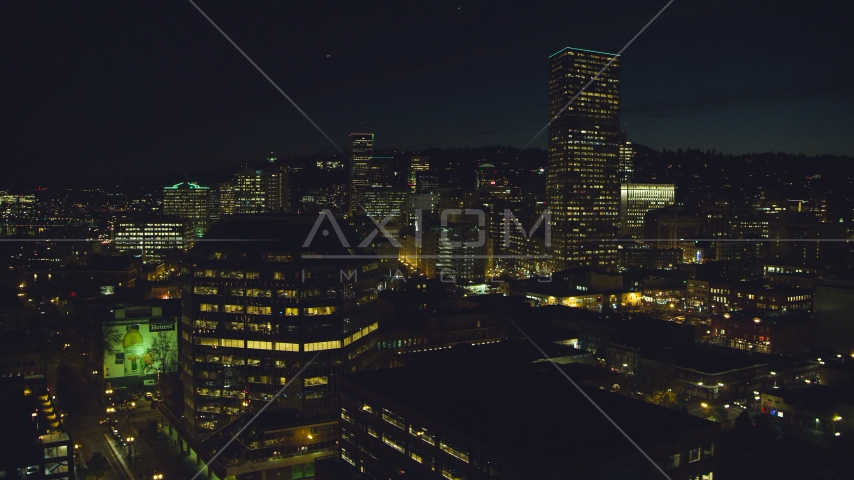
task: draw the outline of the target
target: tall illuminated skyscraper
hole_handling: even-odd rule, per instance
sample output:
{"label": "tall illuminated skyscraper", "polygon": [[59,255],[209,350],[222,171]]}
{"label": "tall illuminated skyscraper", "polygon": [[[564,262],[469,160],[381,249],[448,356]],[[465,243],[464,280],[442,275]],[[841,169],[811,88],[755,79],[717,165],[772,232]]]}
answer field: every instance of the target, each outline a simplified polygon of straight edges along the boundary
{"label": "tall illuminated skyscraper", "polygon": [[[547,202],[553,223],[550,253],[553,257],[553,268],[557,270],[583,265],[604,266],[616,263],[617,251],[614,240],[618,230],[620,185],[618,176],[619,158],[619,58],[611,54],[567,47],[549,57],[549,118],[554,120],[549,124],[549,167],[547,183]],[[612,58],[616,58],[565,110],[561,111],[570,101]]]}
{"label": "tall illuminated skyscraper", "polygon": [[234,213],[240,214],[257,213],[263,213],[267,211],[266,193],[263,188],[263,172],[259,170],[244,169],[235,175],[234,202]]}
{"label": "tall illuminated skyscraper", "polygon": [[163,187],[163,211],[164,215],[179,217],[189,224],[190,230],[190,235],[195,238],[200,238],[208,228],[209,220],[209,199],[210,189],[191,182],[184,182],[171,186]]}
{"label": "tall illuminated skyscraper", "polygon": [[350,139],[351,157],[350,168],[349,213],[351,217],[355,215],[364,213],[358,204],[363,204],[364,192],[371,186],[370,171],[370,161],[374,153],[374,133],[350,133]]}
{"label": "tall illuminated skyscraper", "polygon": [[261,170],[244,169],[236,174],[233,183],[233,213],[242,214],[274,212],[290,212],[288,173],[284,167],[275,165]]}
{"label": "tall illuminated skyscraper", "polygon": [[279,165],[265,168],[262,180],[262,187],[266,193],[267,211],[287,213],[291,211],[290,203],[289,178],[287,170],[284,165]]}
{"label": "tall illuminated skyscraper", "polygon": [[416,193],[416,187],[417,173],[429,171],[430,167],[429,156],[422,156],[412,156],[410,159],[410,167],[408,173],[408,183],[412,193]]}
{"label": "tall illuminated skyscraper", "polygon": [[634,148],[631,142],[627,140],[626,132],[621,132],[619,148],[619,173],[620,183],[631,183],[633,179],[633,174],[634,170],[633,159],[635,152]]}

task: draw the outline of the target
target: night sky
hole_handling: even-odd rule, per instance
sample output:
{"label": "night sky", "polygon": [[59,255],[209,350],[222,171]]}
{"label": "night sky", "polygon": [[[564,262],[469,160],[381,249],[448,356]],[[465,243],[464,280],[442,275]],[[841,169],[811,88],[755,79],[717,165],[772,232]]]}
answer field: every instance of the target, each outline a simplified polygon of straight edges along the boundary
{"label": "night sky", "polygon": [[[17,0],[0,5],[0,60],[2,64],[0,187],[20,192],[42,185],[174,172],[180,181],[184,172],[263,159],[271,149],[280,157],[335,150],[189,2],[28,2]],[[539,2],[466,1],[452,2],[215,2],[199,0],[198,5],[345,150],[349,131],[375,131],[378,149],[498,145],[524,146],[547,122],[547,57],[565,45],[616,53],[667,2],[630,0]],[[734,153],[768,151],[854,155],[854,44],[850,9],[845,1],[677,0],[622,56],[622,119],[631,140],[656,148],[702,148]],[[532,145],[545,148],[545,134]]]}

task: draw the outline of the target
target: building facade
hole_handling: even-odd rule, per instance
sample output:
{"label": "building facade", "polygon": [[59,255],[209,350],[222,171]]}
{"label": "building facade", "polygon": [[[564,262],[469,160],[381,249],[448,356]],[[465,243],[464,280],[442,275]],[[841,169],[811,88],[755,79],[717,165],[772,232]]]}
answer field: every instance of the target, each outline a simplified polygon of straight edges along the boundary
{"label": "building facade", "polygon": [[[539,480],[565,478],[570,470],[580,478],[617,478],[619,474],[648,478],[655,469],[634,451],[615,446],[601,416],[583,411],[584,407],[565,397],[559,403],[544,387],[535,400],[526,389],[544,386],[540,377],[522,385],[507,377],[507,385],[495,386],[473,377],[463,380],[460,374],[439,372],[413,375],[408,366],[344,377],[341,381],[340,404],[341,459],[369,479],[479,479],[502,478]],[[607,408],[620,409],[622,417],[636,425],[640,422],[657,431],[666,421],[668,433],[653,439],[644,434],[646,450],[654,461],[676,478],[712,480],[717,464],[715,445],[720,439],[716,424],[590,387],[583,386],[598,402],[607,402]]]}
{"label": "building facade", "polygon": [[194,238],[201,238],[209,226],[210,214],[209,215],[210,188],[201,186],[195,183],[184,182],[171,186],[163,187],[163,214],[183,219],[188,225],[190,235]]}
{"label": "building facade", "polygon": [[365,209],[366,214],[374,219],[378,222],[383,222],[386,218],[391,217],[387,224],[401,226],[407,212],[407,201],[409,194],[404,191],[398,191],[392,188],[373,188],[364,193],[364,201],[362,204]]}
{"label": "building facade", "polygon": [[633,179],[634,168],[633,159],[635,152],[632,142],[627,140],[625,132],[621,132],[619,156],[620,164],[619,169],[620,183],[631,183]]}
{"label": "building facade", "polygon": [[645,184],[623,183],[620,189],[620,235],[628,235],[637,239],[645,239],[645,222],[646,214],[650,211],[660,209],[675,204],[675,184]]}
{"label": "building facade", "polygon": [[361,214],[362,210],[358,205],[362,203],[364,193],[370,186],[370,161],[374,154],[374,133],[350,133],[350,178],[349,201],[349,216]]}
{"label": "building facade", "polygon": [[117,221],[114,232],[114,246],[120,252],[129,252],[142,259],[143,263],[151,263],[161,261],[166,255],[182,250],[185,246],[189,234],[185,222],[179,218],[160,216],[127,218]]}
{"label": "building facade", "polygon": [[[358,244],[355,234],[320,216],[280,215],[229,216],[210,229],[216,237],[236,241],[199,243],[189,251],[182,266],[182,317],[179,342],[179,364],[184,377],[184,408],[185,428],[193,437],[202,438],[242,415],[257,411],[309,363],[296,382],[292,382],[269,410],[294,409],[307,414],[329,413],[333,407],[333,372],[352,371],[370,367],[375,344],[378,265],[377,260],[352,255],[355,250],[345,246]],[[315,236],[312,227],[342,231],[342,235]],[[330,254],[337,256],[333,262],[323,257]],[[256,241],[237,241],[247,237]]]}
{"label": "building facade", "polygon": [[417,172],[426,172],[430,170],[429,156],[419,156],[410,156],[410,164],[407,178],[411,193],[416,193],[416,188]]}
{"label": "building facade", "polygon": [[[615,239],[618,231],[619,209],[619,112],[620,98],[619,59],[616,55],[573,48],[566,48],[549,57],[549,137],[548,146],[549,164],[547,184],[547,202],[554,222],[552,245],[552,253],[555,258],[555,270],[584,265],[611,265],[617,262]],[[601,70],[597,77],[582,93],[581,89]]]}
{"label": "building facade", "polygon": [[711,316],[711,338],[712,342],[735,349],[772,354],[791,352],[810,346],[815,328],[815,323],[811,316],[797,312],[786,315],[765,314],[761,312],[734,312]]}
{"label": "building facade", "polygon": [[485,280],[487,271],[490,265],[489,242],[486,229],[475,225],[460,224],[435,227],[430,227],[423,232],[420,253],[420,265],[428,278],[438,278],[445,282],[468,283],[481,283]]}

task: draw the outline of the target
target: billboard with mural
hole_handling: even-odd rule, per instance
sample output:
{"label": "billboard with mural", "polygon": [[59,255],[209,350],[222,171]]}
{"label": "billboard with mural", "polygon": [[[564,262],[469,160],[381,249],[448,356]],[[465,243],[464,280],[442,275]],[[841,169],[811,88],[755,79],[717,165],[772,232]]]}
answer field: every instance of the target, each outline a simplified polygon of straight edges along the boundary
{"label": "billboard with mural", "polygon": [[177,371],[177,319],[173,317],[118,319],[104,323],[104,379],[112,379],[126,377],[139,377],[157,374],[159,369],[163,373]]}

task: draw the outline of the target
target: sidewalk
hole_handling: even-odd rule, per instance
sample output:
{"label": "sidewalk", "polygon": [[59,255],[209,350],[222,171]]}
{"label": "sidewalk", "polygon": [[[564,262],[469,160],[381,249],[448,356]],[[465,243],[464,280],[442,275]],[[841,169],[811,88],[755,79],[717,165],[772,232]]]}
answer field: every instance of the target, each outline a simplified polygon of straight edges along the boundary
{"label": "sidewalk", "polygon": [[122,447],[116,446],[112,438],[108,434],[104,433],[103,435],[112,451],[116,456],[120,465],[123,469],[126,475],[132,480],[137,480],[129,468],[122,455]]}
{"label": "sidewalk", "polygon": [[171,438],[159,428],[154,433],[149,431],[140,432],[138,428],[145,425],[137,425],[131,427],[136,439],[134,443],[135,457],[134,468],[137,473],[137,480],[150,480],[153,473],[164,473],[164,480],[183,479],[192,478],[203,465],[197,465],[194,458],[181,454],[179,448]]}

